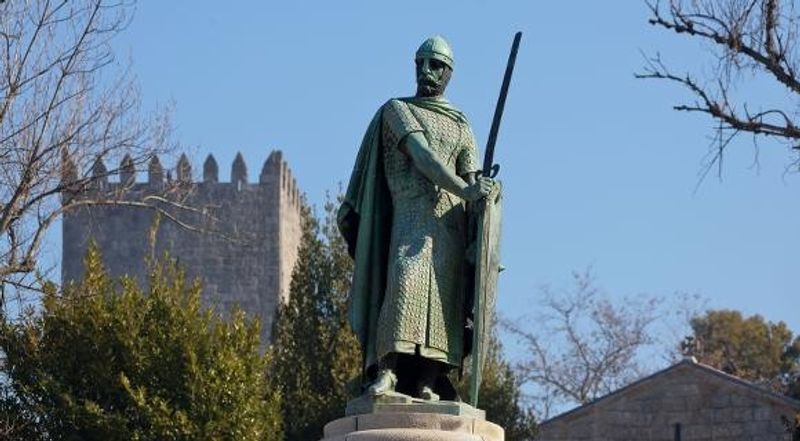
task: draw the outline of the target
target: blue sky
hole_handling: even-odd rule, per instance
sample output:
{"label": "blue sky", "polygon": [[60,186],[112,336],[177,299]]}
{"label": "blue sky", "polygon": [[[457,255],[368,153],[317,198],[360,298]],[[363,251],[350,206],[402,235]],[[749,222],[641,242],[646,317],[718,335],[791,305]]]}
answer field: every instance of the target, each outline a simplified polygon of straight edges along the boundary
{"label": "blue sky", "polygon": [[[312,203],[321,203],[326,192],[347,181],[360,139],[372,114],[387,99],[414,93],[413,52],[428,35],[443,34],[455,49],[456,67],[447,96],[470,117],[480,146],[484,146],[513,32],[525,32],[496,150],[506,191],[503,260],[508,269],[502,276],[500,312],[512,317],[532,310],[531,300],[540,284],[568,285],[570,272],[592,265],[599,284],[612,296],[648,294],[670,296],[677,291],[701,293],[713,308],[733,308],[786,322],[800,332],[800,294],[797,289],[800,242],[800,175],[784,172],[792,158],[786,147],[768,140],[761,142],[760,167],[753,169],[753,139],[742,136],[730,149],[721,181],[712,176],[695,191],[713,125],[711,120],[670,110],[690,96],[673,85],[637,80],[632,75],[644,65],[641,52],[658,53],[677,71],[709,72],[706,47],[647,25],[647,8],[640,1],[600,2],[445,2],[405,1],[268,2],[140,1],[134,21],[115,44],[122,58],[130,56],[148,106],[174,101],[178,140],[192,153],[195,171],[209,152],[217,157],[224,181],[236,151],[243,152],[253,180],[271,149],[281,148]],[[749,78],[741,93],[781,101],[786,96],[767,82]]]}

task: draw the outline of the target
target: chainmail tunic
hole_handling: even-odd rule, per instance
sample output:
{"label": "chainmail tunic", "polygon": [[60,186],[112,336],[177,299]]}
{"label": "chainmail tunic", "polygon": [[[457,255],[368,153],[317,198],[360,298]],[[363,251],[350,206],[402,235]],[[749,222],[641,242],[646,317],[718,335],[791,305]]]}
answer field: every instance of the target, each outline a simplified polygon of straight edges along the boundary
{"label": "chainmail tunic", "polygon": [[464,307],[464,263],[467,235],[467,219],[463,200],[432,183],[413,164],[410,157],[400,150],[400,143],[409,133],[422,131],[427,140],[429,147],[444,165],[463,177],[477,169],[474,137],[468,124],[458,122],[442,114],[393,99],[384,108],[382,126],[385,173],[394,208],[388,267],[386,291],[379,318],[377,348],[379,358],[392,352],[413,354],[418,350],[421,356],[459,366],[462,358],[465,314]]}

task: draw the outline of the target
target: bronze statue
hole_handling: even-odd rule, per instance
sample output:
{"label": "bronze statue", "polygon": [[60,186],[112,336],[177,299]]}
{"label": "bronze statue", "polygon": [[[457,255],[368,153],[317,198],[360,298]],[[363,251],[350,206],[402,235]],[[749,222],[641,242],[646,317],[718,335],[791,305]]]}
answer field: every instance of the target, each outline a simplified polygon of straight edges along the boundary
{"label": "bronze statue", "polygon": [[467,355],[471,354],[470,403],[476,405],[496,297],[497,276],[500,271],[499,254],[501,188],[493,179],[499,169],[492,157],[521,37],[518,31],[513,42],[489,136],[482,171],[477,168],[475,138],[465,115],[443,97],[453,71],[454,59],[450,45],[439,35],[425,40],[416,53],[417,94],[413,97],[392,99],[383,105],[373,118],[362,141],[345,198],[338,214],[338,224],[356,264],[351,292],[350,321],[364,352],[363,370],[369,398],[398,394],[430,401],[460,400],[446,373],[452,369],[463,368]]}
{"label": "bronze statue", "polygon": [[466,261],[468,247],[474,241],[475,229],[466,203],[476,202],[493,193],[497,187],[493,180],[480,175],[474,136],[465,115],[445,99],[444,92],[453,71],[454,60],[450,45],[437,35],[425,41],[416,52],[417,93],[414,97],[391,99],[381,107],[372,120],[363,139],[338,221],[355,262],[350,314],[351,324],[361,342],[365,357],[364,368],[369,394],[376,396],[397,392],[427,400],[458,399],[446,375],[449,370],[461,367],[471,344],[467,331],[475,269]]}

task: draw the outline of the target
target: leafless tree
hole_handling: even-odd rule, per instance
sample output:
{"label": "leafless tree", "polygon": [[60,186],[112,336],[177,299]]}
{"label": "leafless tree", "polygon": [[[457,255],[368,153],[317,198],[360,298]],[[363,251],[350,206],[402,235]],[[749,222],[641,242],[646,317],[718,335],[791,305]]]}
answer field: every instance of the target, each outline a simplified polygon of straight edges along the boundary
{"label": "leafless tree", "polygon": [[531,316],[515,320],[504,319],[500,322],[504,329],[520,339],[524,356],[514,367],[533,391],[529,397],[541,418],[548,418],[551,412],[568,404],[580,405],[611,392],[643,376],[646,369],[637,358],[641,349],[655,342],[650,327],[658,317],[661,299],[645,296],[627,299],[617,304],[609,301],[594,284],[590,269],[582,273],[573,273],[574,288],[569,292],[555,292],[549,287],[542,287],[538,311]]}
{"label": "leafless tree", "polygon": [[[713,118],[716,126],[701,178],[714,169],[721,175],[723,155],[733,139],[743,133],[752,135],[755,147],[755,163],[758,164],[759,138],[771,137],[795,150],[790,167],[798,165],[797,152],[800,148],[800,131],[797,108],[800,91],[799,58],[797,43],[798,21],[794,0],[666,0],[646,3],[651,12],[649,24],[705,43],[710,50],[713,69],[710,75],[699,75],[700,66],[694,65],[695,72],[678,73],[668,68],[660,56],[650,57],[643,72],[636,74],[638,78],[666,80],[681,85],[695,97],[692,102],[674,106],[675,110],[706,114]],[[746,88],[737,88],[743,83],[751,84],[763,79],[786,92],[786,99],[778,102],[761,101],[759,97],[747,97]]]}
{"label": "leafless tree", "polygon": [[690,355],[687,351],[687,336],[692,334],[691,320],[703,314],[708,308],[709,303],[708,299],[698,293],[677,292],[660,303],[661,308],[657,319],[652,328],[652,334],[655,340],[654,347],[658,349],[661,360],[668,364],[674,364]]}
{"label": "leafless tree", "polygon": [[139,92],[128,67],[116,61],[110,43],[129,23],[133,5],[127,0],[29,0],[0,2],[0,288],[32,288],[35,274],[40,270],[40,253],[46,232],[65,211],[88,205],[121,204],[159,210],[166,204],[174,204],[174,198],[152,196],[145,200],[128,200],[118,194],[92,198],[72,198],[68,195],[83,190],[119,172],[119,167],[105,167],[103,162],[118,164],[125,158],[124,172],[131,174],[144,167],[153,156],[170,149],[168,112],[142,113]]}

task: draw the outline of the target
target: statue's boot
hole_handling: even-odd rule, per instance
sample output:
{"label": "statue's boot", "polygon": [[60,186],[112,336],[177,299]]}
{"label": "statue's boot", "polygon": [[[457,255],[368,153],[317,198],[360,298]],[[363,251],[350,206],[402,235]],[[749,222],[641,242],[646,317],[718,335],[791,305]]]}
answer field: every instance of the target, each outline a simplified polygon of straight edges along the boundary
{"label": "statue's boot", "polygon": [[420,398],[424,400],[431,401],[440,401],[440,396],[434,392],[430,386],[426,385],[421,387],[419,394]]}
{"label": "statue's boot", "polygon": [[394,391],[397,384],[397,377],[391,369],[382,369],[378,374],[377,379],[369,386],[368,391],[372,397],[377,397]]}
{"label": "statue's boot", "polygon": [[440,395],[434,392],[434,386],[438,375],[438,371],[435,367],[431,366],[426,369],[426,370],[420,377],[418,385],[418,396],[424,400],[431,401],[440,401]]}

